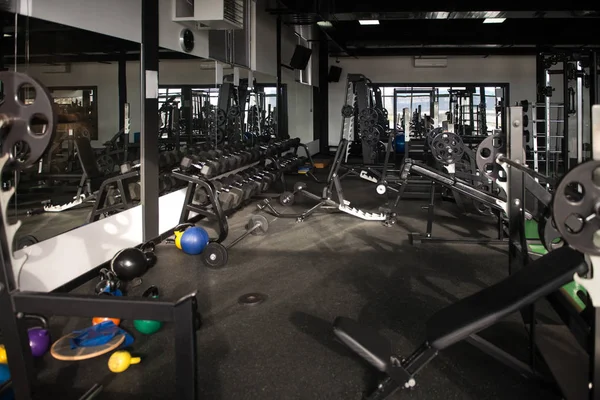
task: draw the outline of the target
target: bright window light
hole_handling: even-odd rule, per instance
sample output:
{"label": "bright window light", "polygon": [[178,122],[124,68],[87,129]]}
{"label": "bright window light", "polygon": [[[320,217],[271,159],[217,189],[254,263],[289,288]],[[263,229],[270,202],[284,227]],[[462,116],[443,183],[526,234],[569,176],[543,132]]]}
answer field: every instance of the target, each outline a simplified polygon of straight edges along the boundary
{"label": "bright window light", "polygon": [[359,24],[362,25],[379,25],[379,20],[359,20]]}
{"label": "bright window light", "polygon": [[488,18],[484,19],[483,23],[502,23],[507,19],[505,18]]}

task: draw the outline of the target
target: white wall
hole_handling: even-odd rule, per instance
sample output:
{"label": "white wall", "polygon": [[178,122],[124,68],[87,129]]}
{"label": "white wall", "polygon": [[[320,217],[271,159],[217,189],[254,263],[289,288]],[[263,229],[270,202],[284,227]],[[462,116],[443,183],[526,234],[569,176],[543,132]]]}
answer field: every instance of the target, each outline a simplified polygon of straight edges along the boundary
{"label": "white wall", "polygon": [[[139,43],[141,42],[141,0],[48,0],[25,0],[20,2],[19,12],[22,14],[66,25],[117,37]],[[179,42],[179,35],[183,26],[172,21],[171,0],[159,0],[159,45],[164,48],[182,52]],[[190,54],[200,57],[208,57],[208,31],[194,31],[195,41],[195,46]]]}
{"label": "white wall", "polygon": [[337,65],[343,69],[340,81],[329,85],[329,145],[338,145],[341,120],[341,108],[344,102],[346,79],[348,73],[362,73],[376,83],[413,83],[418,84],[445,83],[508,83],[510,87],[510,103],[526,99],[535,100],[536,86],[535,56],[490,56],[486,58],[479,56],[448,57],[448,66],[444,68],[413,68],[413,57],[368,57],[356,59],[346,58],[340,59],[340,63],[336,64],[334,60],[330,58],[330,65]]}

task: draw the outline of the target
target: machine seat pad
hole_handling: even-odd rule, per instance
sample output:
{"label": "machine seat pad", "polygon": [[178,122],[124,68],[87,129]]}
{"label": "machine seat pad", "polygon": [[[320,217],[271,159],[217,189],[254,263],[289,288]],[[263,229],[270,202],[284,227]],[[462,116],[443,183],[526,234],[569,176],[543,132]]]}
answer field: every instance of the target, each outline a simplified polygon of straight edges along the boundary
{"label": "machine seat pad", "polygon": [[427,340],[434,349],[441,350],[474,334],[494,324],[504,317],[534,302],[538,299],[555,291],[572,280],[575,273],[585,274],[588,269],[582,254],[566,246],[563,246],[528,264],[512,275],[497,283],[457,302],[439,311],[430,318],[427,323]]}
{"label": "machine seat pad", "polygon": [[349,318],[343,317],[337,317],[334,322],[333,329],[336,336],[346,345],[360,356],[382,372],[386,371],[392,355],[391,344],[389,340],[370,328],[361,325],[357,322]]}

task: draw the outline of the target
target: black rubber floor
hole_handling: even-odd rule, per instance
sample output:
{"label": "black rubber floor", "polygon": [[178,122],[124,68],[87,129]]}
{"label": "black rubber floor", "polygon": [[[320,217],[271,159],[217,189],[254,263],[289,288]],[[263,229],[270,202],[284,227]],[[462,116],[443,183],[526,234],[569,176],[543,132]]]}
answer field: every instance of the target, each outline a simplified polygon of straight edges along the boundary
{"label": "black rubber floor", "polygon": [[[390,337],[397,354],[406,355],[423,341],[426,319],[439,309],[507,276],[507,255],[505,249],[472,245],[409,245],[406,232],[422,230],[425,226],[424,201],[413,200],[399,203],[397,224],[390,228],[343,214],[319,214],[299,223],[292,219],[269,218],[271,225],[268,236],[250,236],[230,251],[229,266],[221,270],[207,270],[196,257],[183,254],[170,244],[157,247],[158,264],[144,276],[144,284],[129,295],[138,295],[150,284],[159,285],[165,299],[173,300],[196,289],[204,324],[198,335],[198,383],[202,399],[360,399],[361,393],[374,388],[379,378],[372,368],[334,340],[330,324],[337,315],[352,317]],[[39,375],[45,394],[73,399],[96,383],[105,385],[100,399],[175,399],[172,327],[168,326],[149,338],[131,330],[137,340],[129,350],[142,356],[142,362],[121,374],[112,374],[106,366],[108,355],[87,361],[68,363],[45,358]],[[560,398],[548,386],[528,380],[467,344],[460,343],[444,352],[418,375],[416,390],[400,393],[396,399],[501,399]],[[437,209],[435,235],[449,237],[494,234],[494,222],[484,217],[465,217],[454,212],[454,205],[446,204]],[[522,325],[516,316],[483,333],[485,337],[525,358],[527,345]],[[370,183],[348,180],[344,184],[346,198],[356,206],[376,208],[383,202]],[[52,318],[54,337],[90,324],[87,320]],[[242,232],[248,217],[256,209],[250,206],[230,218],[231,233],[228,242]],[[260,305],[246,306],[238,303],[238,297],[250,292],[264,293],[269,299]],[[92,283],[78,288],[79,293],[93,293]],[[299,210],[311,204],[298,199],[294,208]],[[128,330],[133,326],[128,320],[121,325]],[[318,194],[319,185],[311,185]]]}

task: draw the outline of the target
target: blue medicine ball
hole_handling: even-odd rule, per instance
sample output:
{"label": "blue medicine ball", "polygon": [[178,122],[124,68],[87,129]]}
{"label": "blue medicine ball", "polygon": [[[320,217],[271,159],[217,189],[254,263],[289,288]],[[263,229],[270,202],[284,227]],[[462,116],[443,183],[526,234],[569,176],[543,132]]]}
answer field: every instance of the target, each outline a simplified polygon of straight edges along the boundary
{"label": "blue medicine ball", "polygon": [[191,227],[186,229],[182,235],[180,240],[181,248],[185,253],[192,255],[196,255],[202,253],[202,252],[208,243],[210,239],[208,233],[203,228],[199,227]]}
{"label": "blue medicine ball", "polygon": [[0,364],[0,385],[4,384],[4,383],[10,379],[10,373],[9,368],[7,364]]}

